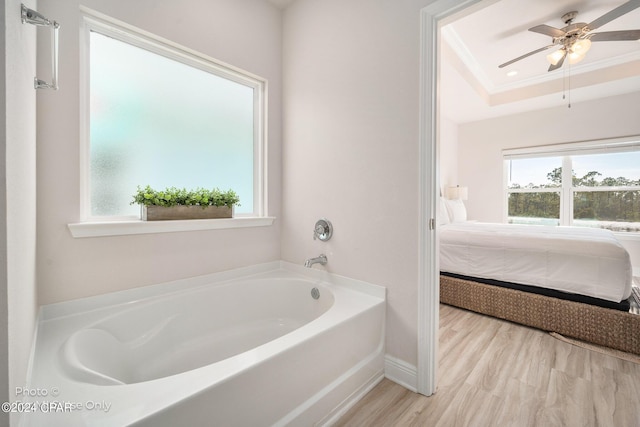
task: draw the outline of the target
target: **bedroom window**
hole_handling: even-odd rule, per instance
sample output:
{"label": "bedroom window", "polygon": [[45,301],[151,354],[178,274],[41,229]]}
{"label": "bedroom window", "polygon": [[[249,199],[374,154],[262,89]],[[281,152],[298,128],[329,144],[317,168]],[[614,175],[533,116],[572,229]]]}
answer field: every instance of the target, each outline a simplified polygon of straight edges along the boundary
{"label": "bedroom window", "polygon": [[604,154],[580,155],[572,156],[573,171],[572,175],[573,187],[573,224],[578,225],[607,228],[617,231],[629,231],[640,232],[640,151]]}
{"label": "bedroom window", "polygon": [[633,138],[629,141],[606,141],[600,146],[591,143],[587,145],[573,144],[558,146],[555,151],[551,146],[528,152],[524,149],[506,151],[504,156],[507,186],[506,190],[508,222],[550,225],[567,225],[602,228],[623,232],[640,232],[640,154],[640,142]]}
{"label": "bedroom window", "polygon": [[85,16],[86,37],[85,60],[87,86],[85,95],[86,111],[84,136],[83,219],[88,220],[103,220],[134,219],[139,217],[139,206],[130,204],[137,187],[218,188],[222,190],[232,189],[240,196],[240,206],[235,207],[234,216],[257,217],[264,216],[264,184],[263,146],[266,81],[164,40],[107,22]]}
{"label": "bedroom window", "polygon": [[562,168],[562,157],[542,157],[538,158],[515,159],[510,161],[508,172],[508,213],[509,223],[557,225],[560,223],[560,206],[561,180],[556,175]]}

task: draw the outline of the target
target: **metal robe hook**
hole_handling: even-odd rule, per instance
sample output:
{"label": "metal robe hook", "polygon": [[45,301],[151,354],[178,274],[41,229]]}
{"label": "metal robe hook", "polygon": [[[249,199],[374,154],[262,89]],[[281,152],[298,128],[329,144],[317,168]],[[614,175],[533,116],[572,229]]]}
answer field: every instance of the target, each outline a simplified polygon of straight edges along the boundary
{"label": "metal robe hook", "polygon": [[47,89],[58,90],[58,62],[59,52],[58,50],[59,38],[58,34],[60,25],[55,21],[51,21],[38,12],[28,8],[23,4],[21,4],[21,19],[23,24],[26,23],[38,26],[47,26],[52,28],[52,76],[51,83],[48,83],[36,77],[34,79],[34,89]]}

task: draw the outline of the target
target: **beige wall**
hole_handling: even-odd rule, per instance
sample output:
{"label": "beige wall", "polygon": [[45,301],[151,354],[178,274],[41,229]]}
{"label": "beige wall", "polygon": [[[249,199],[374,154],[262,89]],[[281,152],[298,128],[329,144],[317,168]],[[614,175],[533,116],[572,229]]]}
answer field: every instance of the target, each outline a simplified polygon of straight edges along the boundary
{"label": "beige wall", "polygon": [[[489,222],[501,222],[503,218],[503,164],[502,149],[583,141],[636,135],[640,135],[640,121],[639,117],[640,91],[624,95],[579,103],[573,103],[570,109],[565,106],[465,124],[459,126],[458,165],[458,174],[460,181],[469,187],[469,198],[466,203],[469,218]],[[640,241],[624,239],[622,242],[630,253],[635,267],[640,267]]]}
{"label": "beige wall", "polygon": [[[40,12],[60,22],[60,88],[58,92],[40,95],[38,106],[38,282],[41,303],[46,304],[271,261],[280,259],[281,187],[281,91],[282,14],[280,10],[263,0],[194,0],[172,1],[138,0],[48,0],[41,3]],[[66,225],[79,221],[80,208],[79,111],[79,5],[85,6],[262,77],[268,80],[268,108],[269,214],[277,217],[275,225],[268,227],[169,233],[161,234],[73,239]],[[44,39],[39,51],[42,63],[47,64],[49,48]]]}
{"label": "beige wall", "polygon": [[[20,0],[7,0],[2,3],[3,43],[3,81],[2,85],[3,119],[3,145],[0,166],[2,170],[4,187],[0,193],[3,197],[1,216],[4,229],[2,233],[2,285],[2,293],[7,296],[0,299],[5,306],[0,311],[2,317],[0,323],[8,341],[0,340],[3,355],[8,353],[8,380],[0,382],[6,388],[0,395],[5,397],[1,401],[16,400],[15,387],[26,384],[26,376],[37,311],[36,278],[35,272],[36,238],[36,92],[33,86],[33,79],[36,74],[36,27],[22,24],[20,17]],[[34,0],[27,2],[27,6],[34,8],[38,5]],[[3,372],[7,367],[1,356]],[[16,414],[12,414],[12,424],[17,420]]]}
{"label": "beige wall", "polygon": [[[283,206],[282,259],[300,264],[307,258],[326,252],[328,258],[327,271],[385,286],[388,290],[386,354],[415,365],[417,358],[417,320],[419,205],[418,185],[419,75],[420,10],[428,1],[362,0],[298,0],[284,12],[285,146],[283,152]],[[312,232],[315,221],[322,217],[330,219],[335,227],[334,236],[330,242],[313,241]]]}

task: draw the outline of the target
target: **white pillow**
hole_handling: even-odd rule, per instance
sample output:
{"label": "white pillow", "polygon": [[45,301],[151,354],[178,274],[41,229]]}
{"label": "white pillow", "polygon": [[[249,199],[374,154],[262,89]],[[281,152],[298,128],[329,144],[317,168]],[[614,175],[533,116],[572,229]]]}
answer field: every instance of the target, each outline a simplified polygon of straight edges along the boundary
{"label": "white pillow", "polygon": [[463,222],[467,221],[467,214],[465,205],[461,199],[453,199],[449,200],[446,200],[446,205],[449,215],[450,221],[454,223],[457,222]]}
{"label": "white pillow", "polygon": [[446,200],[442,197],[440,197],[440,209],[438,215],[438,224],[441,225],[446,225],[450,223],[451,221],[448,210],[446,204]]}

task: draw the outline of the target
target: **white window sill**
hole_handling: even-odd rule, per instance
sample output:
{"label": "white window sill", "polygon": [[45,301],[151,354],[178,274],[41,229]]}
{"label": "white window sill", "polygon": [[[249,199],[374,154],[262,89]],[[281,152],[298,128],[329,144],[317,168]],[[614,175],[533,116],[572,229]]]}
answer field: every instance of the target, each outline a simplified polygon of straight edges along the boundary
{"label": "white window sill", "polygon": [[275,217],[236,217],[236,218],[192,220],[154,221],[131,220],[129,221],[85,222],[68,224],[68,228],[74,238],[98,237],[109,236],[129,235],[207,230],[269,226],[273,224]]}

